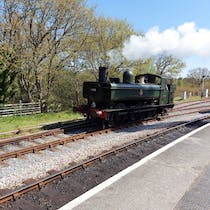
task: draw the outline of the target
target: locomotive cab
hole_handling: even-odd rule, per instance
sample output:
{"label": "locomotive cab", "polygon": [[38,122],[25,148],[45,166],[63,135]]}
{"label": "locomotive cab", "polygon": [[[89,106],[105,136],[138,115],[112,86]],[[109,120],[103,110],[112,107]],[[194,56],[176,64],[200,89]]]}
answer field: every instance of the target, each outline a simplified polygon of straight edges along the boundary
{"label": "locomotive cab", "polygon": [[152,74],[148,74],[148,73],[146,74],[141,74],[136,76],[135,79],[135,83],[145,84],[149,83],[147,84],[153,84],[160,85],[161,83],[161,77],[158,75]]}
{"label": "locomotive cab", "polygon": [[173,82],[172,78],[168,78],[158,75],[152,74],[148,74],[148,73],[146,74],[141,74],[136,76],[135,79],[135,83],[143,84],[153,84],[158,85],[160,86],[159,97],[159,105],[169,104],[168,105],[168,106],[173,107],[173,100],[174,96],[175,86],[173,83]]}

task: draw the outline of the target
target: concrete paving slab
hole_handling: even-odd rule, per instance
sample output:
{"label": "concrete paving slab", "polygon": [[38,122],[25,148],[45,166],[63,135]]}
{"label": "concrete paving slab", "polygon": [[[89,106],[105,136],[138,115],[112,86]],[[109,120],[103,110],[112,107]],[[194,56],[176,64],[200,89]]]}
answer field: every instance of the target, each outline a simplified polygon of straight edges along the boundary
{"label": "concrete paving slab", "polygon": [[[137,210],[147,210],[183,209],[210,209],[210,189],[210,137],[210,126],[205,127],[205,128],[197,133],[189,137],[155,157],[145,163],[109,186],[104,189],[74,208],[76,210],[130,210],[128,209]],[[70,204],[68,207],[62,209],[70,209]]]}
{"label": "concrete paving slab", "polygon": [[196,179],[189,189],[178,203],[175,208],[175,210],[187,210],[191,209],[200,210],[209,210],[210,208],[210,163],[205,169],[201,175]]}

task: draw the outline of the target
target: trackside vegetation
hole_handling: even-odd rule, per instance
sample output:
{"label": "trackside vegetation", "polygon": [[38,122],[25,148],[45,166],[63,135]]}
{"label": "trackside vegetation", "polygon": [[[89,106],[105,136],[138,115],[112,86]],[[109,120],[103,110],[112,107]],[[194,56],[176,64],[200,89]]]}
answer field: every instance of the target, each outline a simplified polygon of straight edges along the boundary
{"label": "trackside vegetation", "polygon": [[0,133],[16,130],[24,130],[24,129],[36,127],[41,126],[45,124],[49,124],[55,122],[57,122],[68,121],[82,118],[82,116],[80,114],[72,112],[73,111],[61,111],[63,112],[53,113],[43,113],[30,115],[20,116],[12,116],[0,118]]}

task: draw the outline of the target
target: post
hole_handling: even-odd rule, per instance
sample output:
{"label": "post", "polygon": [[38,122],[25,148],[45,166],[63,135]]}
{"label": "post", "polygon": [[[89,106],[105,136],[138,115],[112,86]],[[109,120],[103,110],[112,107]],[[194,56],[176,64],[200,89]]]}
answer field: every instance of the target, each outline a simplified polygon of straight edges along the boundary
{"label": "post", "polygon": [[204,88],[205,84],[204,86],[204,80],[205,76],[202,76],[201,90],[201,100],[204,96]]}
{"label": "post", "polygon": [[208,89],[204,89],[203,96],[206,98],[208,98]]}
{"label": "post", "polygon": [[187,96],[186,91],[183,91],[182,98],[184,100],[186,100]]}
{"label": "post", "polygon": [[21,116],[22,114],[22,100],[19,100],[19,110]]}
{"label": "post", "polygon": [[43,112],[41,110],[41,102],[40,98],[38,102],[39,106],[39,113]]}

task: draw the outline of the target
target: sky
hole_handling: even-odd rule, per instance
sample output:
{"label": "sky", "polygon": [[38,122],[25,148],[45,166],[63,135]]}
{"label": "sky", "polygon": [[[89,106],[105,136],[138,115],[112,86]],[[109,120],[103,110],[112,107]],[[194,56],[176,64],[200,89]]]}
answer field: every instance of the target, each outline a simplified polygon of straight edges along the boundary
{"label": "sky", "polygon": [[124,51],[126,51],[124,55],[128,56],[130,58],[134,58],[139,59],[138,55],[142,55],[144,57],[152,55],[156,56],[158,53],[173,54],[184,61],[187,66],[182,72],[181,76],[185,76],[190,69],[200,67],[206,67],[210,69],[210,0],[176,0],[172,1],[160,0],[88,0],[88,4],[96,7],[96,14],[114,18],[126,20],[128,23],[132,25],[135,31],[144,33],[146,38],[133,37],[129,42],[125,43]]}

